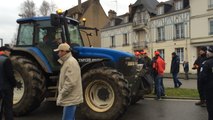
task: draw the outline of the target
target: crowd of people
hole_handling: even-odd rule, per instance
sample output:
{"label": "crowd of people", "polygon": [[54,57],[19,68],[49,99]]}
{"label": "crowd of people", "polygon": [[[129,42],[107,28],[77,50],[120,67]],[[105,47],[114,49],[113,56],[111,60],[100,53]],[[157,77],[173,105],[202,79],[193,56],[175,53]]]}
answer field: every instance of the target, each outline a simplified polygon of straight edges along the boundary
{"label": "crowd of people", "polygon": [[[197,70],[197,87],[199,95],[200,100],[194,104],[204,107],[207,107],[208,115],[209,120],[213,120],[213,94],[211,93],[213,90],[213,46],[209,46],[208,48],[206,47],[201,47],[199,52],[199,56],[195,61],[193,65],[192,69]],[[154,92],[156,95],[156,100],[160,100],[162,96],[165,96],[165,92],[163,82],[163,77],[166,65],[164,60],[161,56],[159,51],[155,51],[154,54],[155,55],[152,59],[148,58],[147,54],[144,50],[141,54],[135,54],[138,58],[138,64],[144,64],[144,68],[150,70],[152,75],[154,79],[155,87]],[[174,88],[179,88],[182,84],[180,80],[178,78],[179,69],[180,65],[180,59],[178,55],[174,52],[173,51],[171,55],[172,57],[170,73],[172,74],[172,76],[174,84]],[[189,79],[188,75],[189,69],[189,63],[186,61],[183,62],[183,67],[185,74],[185,79],[187,80]],[[144,59],[144,56],[146,56],[146,59],[150,59],[148,61]]]}

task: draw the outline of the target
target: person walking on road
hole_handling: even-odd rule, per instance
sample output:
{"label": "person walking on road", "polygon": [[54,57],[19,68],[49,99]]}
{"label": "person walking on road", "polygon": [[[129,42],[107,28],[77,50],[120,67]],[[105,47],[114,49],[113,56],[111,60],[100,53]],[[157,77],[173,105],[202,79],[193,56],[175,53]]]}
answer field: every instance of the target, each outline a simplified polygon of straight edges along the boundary
{"label": "person walking on road", "polygon": [[194,65],[192,69],[197,69],[197,87],[200,99],[199,101],[195,103],[195,105],[199,105],[205,107],[206,105],[205,99],[205,95],[204,86],[202,82],[202,78],[199,77],[201,65],[207,58],[206,54],[207,48],[205,47],[201,47],[199,52],[200,54],[200,56],[195,60]]}
{"label": "person walking on road", "polygon": [[173,52],[172,55],[171,67],[171,71],[170,72],[172,73],[174,85],[175,88],[179,88],[182,84],[178,78],[179,69],[180,59],[178,55],[177,56],[175,52]]}
{"label": "person walking on road", "polygon": [[189,79],[188,75],[189,69],[189,65],[188,61],[184,61],[183,63],[183,67],[185,75],[185,78],[183,79],[188,80]]}
{"label": "person walking on road", "polygon": [[163,85],[163,78],[165,67],[165,63],[163,59],[160,55],[160,52],[159,51],[155,51],[155,59],[156,59],[153,63],[153,68],[155,72],[156,76],[155,78],[155,82],[156,96],[157,94],[156,100],[160,100],[162,95],[163,97],[165,94],[164,88]]}
{"label": "person walking on road", "polygon": [[4,116],[5,120],[13,120],[13,92],[14,88],[17,84],[14,76],[13,67],[11,61],[9,57],[11,53],[12,49],[6,46],[4,46],[0,48],[0,51],[4,52],[0,55],[0,98],[1,102],[0,109],[1,107],[0,114],[0,120],[2,120],[3,114],[4,112]]}
{"label": "person walking on road", "polygon": [[213,88],[213,46],[210,46],[207,51],[207,58],[202,64],[200,69],[200,73],[199,76],[201,80],[202,78],[202,81],[201,81],[204,86],[206,98],[207,109],[208,113],[208,120],[213,120],[213,92],[212,94]]}
{"label": "person walking on road", "polygon": [[70,46],[66,43],[62,43],[58,46],[58,48],[53,50],[56,52],[58,52],[58,56],[61,58],[57,61],[62,65],[60,72],[58,90],[57,105],[59,106],[63,106],[63,113],[62,120],[75,120],[75,113],[77,105],[83,102],[82,82],[81,77],[81,72],[80,67],[77,61],[72,55],[70,50]]}

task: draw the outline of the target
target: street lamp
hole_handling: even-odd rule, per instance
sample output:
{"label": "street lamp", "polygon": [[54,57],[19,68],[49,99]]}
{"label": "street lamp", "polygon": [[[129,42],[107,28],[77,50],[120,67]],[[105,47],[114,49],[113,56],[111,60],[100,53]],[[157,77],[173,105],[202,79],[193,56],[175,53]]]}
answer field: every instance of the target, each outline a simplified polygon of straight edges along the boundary
{"label": "street lamp", "polygon": [[86,20],[86,18],[83,18],[82,20],[83,22],[83,26],[85,26]]}
{"label": "street lamp", "polygon": [[1,46],[3,46],[3,38],[0,38],[1,42]]}

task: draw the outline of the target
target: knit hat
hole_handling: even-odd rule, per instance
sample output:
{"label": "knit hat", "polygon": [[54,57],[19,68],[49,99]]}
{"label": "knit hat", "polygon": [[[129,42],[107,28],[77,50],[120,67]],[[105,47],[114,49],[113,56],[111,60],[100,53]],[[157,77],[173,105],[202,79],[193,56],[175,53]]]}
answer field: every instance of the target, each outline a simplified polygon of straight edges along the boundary
{"label": "knit hat", "polygon": [[205,52],[207,51],[207,47],[203,46],[199,49]]}
{"label": "knit hat", "polygon": [[0,46],[0,51],[10,51],[11,53],[12,50],[13,49],[8,46],[2,46],[1,48]]}
{"label": "knit hat", "polygon": [[172,52],[172,55],[176,55],[176,52]]}

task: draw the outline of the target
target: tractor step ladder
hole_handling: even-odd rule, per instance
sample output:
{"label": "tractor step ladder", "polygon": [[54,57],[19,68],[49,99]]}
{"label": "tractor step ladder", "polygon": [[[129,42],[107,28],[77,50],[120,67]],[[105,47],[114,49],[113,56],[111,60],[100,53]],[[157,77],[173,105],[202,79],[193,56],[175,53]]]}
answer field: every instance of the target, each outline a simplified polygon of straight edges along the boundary
{"label": "tractor step ladder", "polygon": [[52,80],[56,80],[57,82],[56,86],[51,86],[47,88],[48,94],[46,98],[46,101],[56,101],[58,94],[58,86],[59,82],[58,84],[59,78],[59,76],[51,76],[50,79]]}

